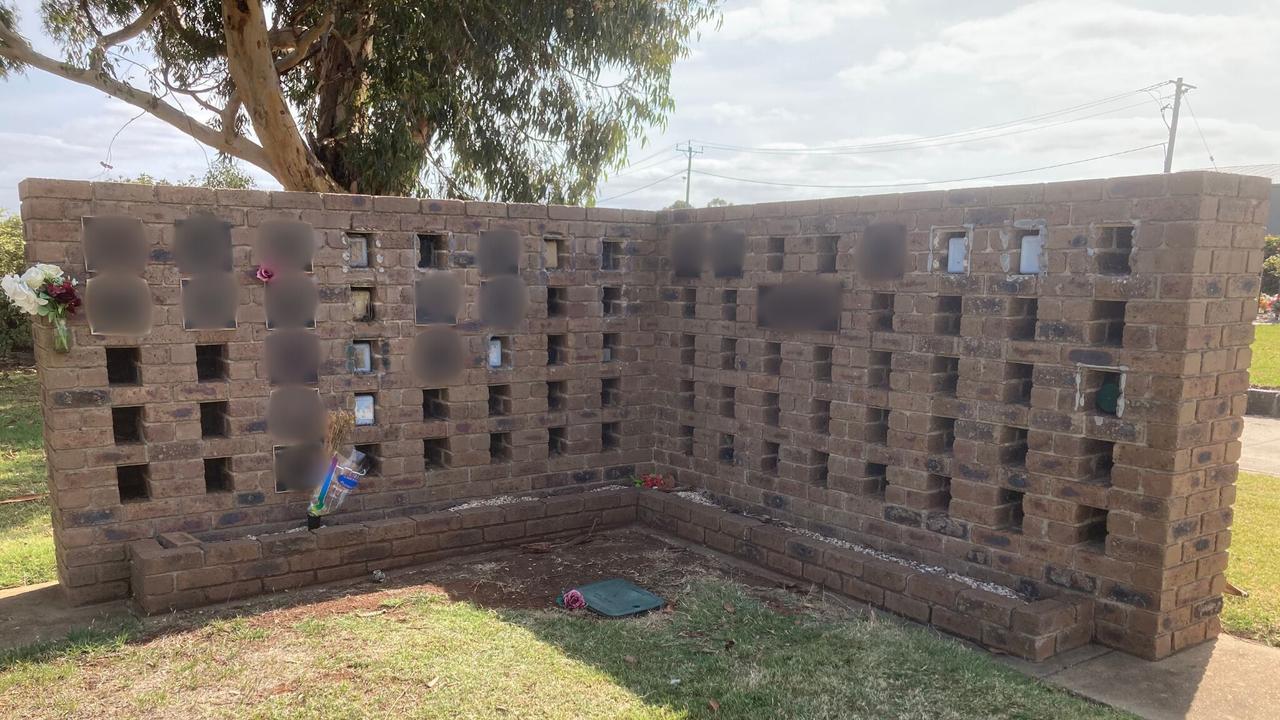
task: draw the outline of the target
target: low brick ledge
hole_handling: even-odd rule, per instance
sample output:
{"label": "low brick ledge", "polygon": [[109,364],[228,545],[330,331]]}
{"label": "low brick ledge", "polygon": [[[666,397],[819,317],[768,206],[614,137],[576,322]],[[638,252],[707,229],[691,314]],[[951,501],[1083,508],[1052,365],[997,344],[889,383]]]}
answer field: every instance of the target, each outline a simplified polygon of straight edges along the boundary
{"label": "low brick ledge", "polygon": [[1274,417],[1280,417],[1280,390],[1263,388],[1255,388],[1251,387],[1248,391],[1248,396],[1246,414],[1255,416]]}
{"label": "low brick ledge", "polygon": [[241,539],[205,542],[184,533],[170,533],[129,544],[133,598],[145,613],[156,614],[356,577],[375,571],[424,564],[445,558],[579,534],[590,528],[605,529],[640,523],[795,578],[809,582],[999,651],[1036,662],[1090,642],[1093,630],[1093,600],[1073,595],[1028,602],[792,532],[778,526],[667,493],[619,488],[365,522],[277,533]]}

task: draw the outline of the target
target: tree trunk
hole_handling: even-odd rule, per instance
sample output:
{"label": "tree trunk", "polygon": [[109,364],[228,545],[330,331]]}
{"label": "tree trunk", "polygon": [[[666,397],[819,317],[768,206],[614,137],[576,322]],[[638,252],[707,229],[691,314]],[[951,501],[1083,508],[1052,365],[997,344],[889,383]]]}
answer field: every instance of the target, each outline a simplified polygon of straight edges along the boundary
{"label": "tree trunk", "polygon": [[316,122],[313,147],[337,183],[351,192],[369,192],[377,190],[360,186],[360,178],[355,176],[345,163],[352,126],[359,114],[365,90],[364,65],[372,50],[372,31],[374,16],[366,3],[342,2],[335,8],[336,26],[333,40],[322,45],[315,59],[316,73],[319,80],[317,93]]}
{"label": "tree trunk", "polygon": [[329,192],[344,192],[307,146],[299,130],[283,94],[271,49],[269,35],[261,0],[222,0],[223,16],[229,70],[240,98],[253,124],[254,130],[268,158],[272,174],[287,190]]}

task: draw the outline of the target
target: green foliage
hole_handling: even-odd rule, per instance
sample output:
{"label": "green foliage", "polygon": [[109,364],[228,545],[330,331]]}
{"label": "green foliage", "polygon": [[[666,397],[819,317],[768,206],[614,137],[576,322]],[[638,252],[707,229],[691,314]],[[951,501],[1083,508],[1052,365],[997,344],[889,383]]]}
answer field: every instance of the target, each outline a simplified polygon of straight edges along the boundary
{"label": "green foliage", "polygon": [[[20,310],[6,299],[0,298],[0,357],[9,355],[13,352],[30,350],[32,346],[32,338],[30,317]],[[0,210],[0,275],[21,274],[25,269],[23,226],[20,217]]]}
{"label": "green foliage", "polygon": [[173,181],[153,176],[148,173],[141,173],[136,176],[120,176],[114,181],[149,185],[246,189],[255,187],[253,179],[231,158],[221,155],[211,162],[204,175],[193,175],[185,180]]}
{"label": "green foliage", "polygon": [[725,207],[733,205],[728,201],[718,197],[716,197],[709,201],[707,205],[708,208],[721,207]]}
{"label": "green foliage", "polygon": [[1261,292],[1271,295],[1280,292],[1280,236],[1267,236],[1264,245],[1264,259],[1261,286]]}

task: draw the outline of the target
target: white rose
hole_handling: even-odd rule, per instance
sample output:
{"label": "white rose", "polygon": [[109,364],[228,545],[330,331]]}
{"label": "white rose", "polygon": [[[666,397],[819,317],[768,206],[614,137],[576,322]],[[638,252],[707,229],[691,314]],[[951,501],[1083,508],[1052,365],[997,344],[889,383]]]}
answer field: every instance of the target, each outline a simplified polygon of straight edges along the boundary
{"label": "white rose", "polygon": [[21,277],[26,286],[33,290],[39,289],[45,283],[45,273],[37,266],[33,266],[25,271]]}
{"label": "white rose", "polygon": [[0,285],[11,302],[29,315],[37,315],[40,307],[49,303],[46,299],[40,297],[29,285],[25,275],[21,277],[14,275],[6,276],[0,281]]}
{"label": "white rose", "polygon": [[59,266],[46,263],[38,263],[32,268],[40,271],[47,281],[61,282],[63,278],[64,272]]}

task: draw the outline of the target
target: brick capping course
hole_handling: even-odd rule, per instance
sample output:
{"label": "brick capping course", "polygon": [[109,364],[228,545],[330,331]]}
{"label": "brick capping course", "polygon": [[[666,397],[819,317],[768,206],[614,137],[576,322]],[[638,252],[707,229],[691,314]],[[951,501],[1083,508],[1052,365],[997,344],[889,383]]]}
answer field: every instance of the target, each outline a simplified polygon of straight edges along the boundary
{"label": "brick capping course", "polygon": [[807,581],[988,647],[1036,662],[1089,642],[1092,636],[1093,601],[1077,594],[1032,601],[912,567],[910,561],[894,562],[791,532],[777,525],[670,494],[605,485],[595,491],[556,495],[499,505],[476,506],[384,519],[207,542],[179,531],[128,544],[133,599],[146,614],[156,614],[312,585],[360,577],[376,570],[388,570],[530,542],[574,536],[588,531],[640,523],[803,581]]}

